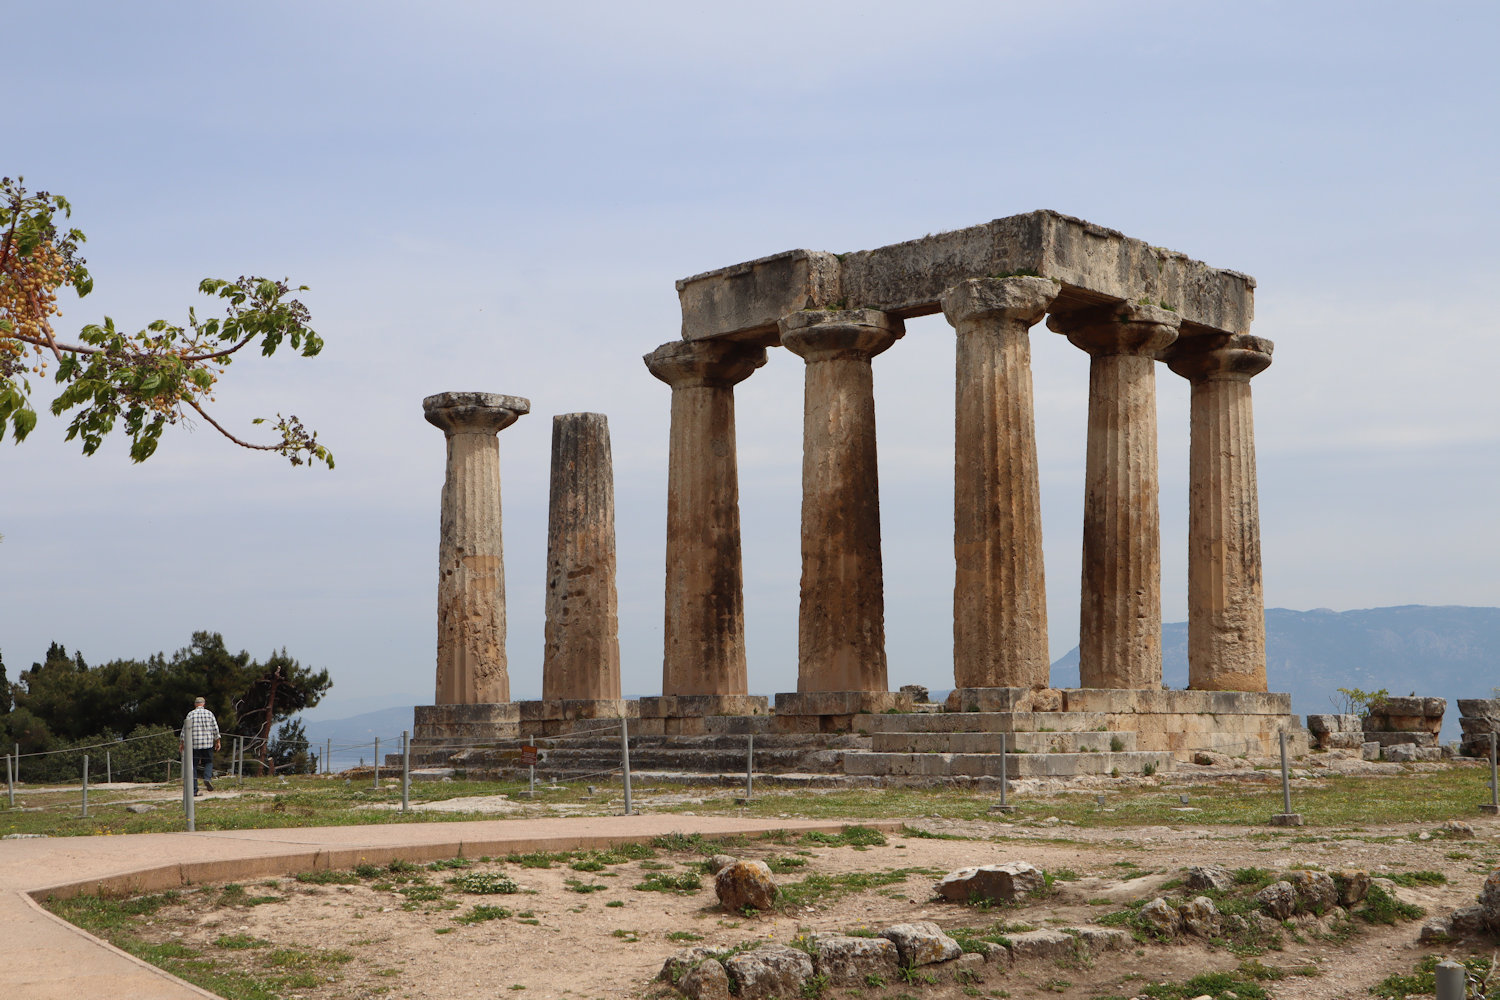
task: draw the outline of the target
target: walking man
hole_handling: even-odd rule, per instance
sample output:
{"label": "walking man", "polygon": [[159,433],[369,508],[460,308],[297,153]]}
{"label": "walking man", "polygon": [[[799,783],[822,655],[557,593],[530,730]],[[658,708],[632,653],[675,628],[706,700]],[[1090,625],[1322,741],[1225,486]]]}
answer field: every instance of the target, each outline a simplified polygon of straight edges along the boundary
{"label": "walking man", "polygon": [[[201,770],[204,784],[208,791],[215,791],[211,781],[213,774],[213,754],[221,747],[220,733],[215,716],[205,707],[205,698],[196,697],[195,706],[185,719],[182,736],[184,740],[191,741],[193,765],[193,794],[199,796],[198,781]],[[184,746],[180,741],[179,750]]]}

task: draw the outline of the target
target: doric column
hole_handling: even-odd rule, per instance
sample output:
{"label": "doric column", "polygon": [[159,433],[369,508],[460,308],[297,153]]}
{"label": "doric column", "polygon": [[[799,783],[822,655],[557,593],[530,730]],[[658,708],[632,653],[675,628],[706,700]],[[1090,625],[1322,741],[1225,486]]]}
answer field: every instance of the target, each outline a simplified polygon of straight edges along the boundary
{"label": "doric column", "polygon": [[887,690],[876,437],[871,360],[905,333],[901,321],[874,309],[804,310],[780,320],[781,343],[806,361],[805,382],[801,531],[802,571],[799,623],[799,692]]}
{"label": "doric column", "polygon": [[1035,277],[969,279],[945,291],[940,302],[957,335],[956,351],[954,674],[956,687],[1047,687],[1049,679],[1046,597],[1028,329],[1041,320],[1060,288],[1054,281]]}
{"label": "doric column", "polygon": [[506,614],[501,519],[500,477],[497,433],[530,411],[528,399],[480,392],[446,392],[423,399],[424,418],[445,432],[447,447],[446,472],[441,501],[438,600],[438,634],[435,705],[500,703],[510,701],[506,652]]}
{"label": "doric column", "polygon": [[1086,459],[1080,637],[1080,683],[1083,688],[1161,689],[1161,644],[1160,540],[1155,373],[1155,355],[1175,339],[1180,320],[1175,312],[1145,304],[1123,303],[1048,316],[1048,326],[1091,355]]}
{"label": "doric column", "polygon": [[1180,339],[1166,353],[1169,367],[1191,382],[1190,504],[1188,583],[1189,609],[1189,687],[1204,690],[1267,691],[1265,635],[1253,421],[1250,379],[1270,365],[1273,344],[1268,340],[1248,335],[1206,335]]}
{"label": "doric column", "polygon": [[592,412],[555,415],[553,424],[548,533],[542,700],[611,700],[620,698],[614,497],[610,441],[606,416]]}
{"label": "doric column", "polygon": [[733,387],[766,362],[765,348],[714,340],[669,342],[643,358],[652,374],[672,387],[667,512],[663,695],[747,694],[747,685],[734,400]]}

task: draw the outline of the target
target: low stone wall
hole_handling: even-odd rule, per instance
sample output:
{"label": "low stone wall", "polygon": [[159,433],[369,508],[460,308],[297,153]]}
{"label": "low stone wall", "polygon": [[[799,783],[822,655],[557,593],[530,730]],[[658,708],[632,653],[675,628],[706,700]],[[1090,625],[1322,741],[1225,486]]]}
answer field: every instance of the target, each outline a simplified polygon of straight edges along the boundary
{"label": "low stone wall", "polygon": [[1500,739],[1500,698],[1485,699],[1459,699],[1457,703],[1461,714],[1460,723],[1462,734],[1461,752],[1467,756],[1486,757],[1490,754],[1490,739]]}
{"label": "low stone wall", "polygon": [[775,715],[772,730],[779,733],[826,733],[847,732],[852,729],[855,716],[863,714],[910,713],[914,711],[914,698],[910,693],[879,691],[826,691],[814,692],[778,693],[775,697]]}
{"label": "low stone wall", "polygon": [[1408,696],[1387,698],[1377,706],[1372,708],[1362,721],[1363,730],[1367,733],[1429,733],[1435,742],[1441,730],[1443,717],[1446,707],[1446,698]]}

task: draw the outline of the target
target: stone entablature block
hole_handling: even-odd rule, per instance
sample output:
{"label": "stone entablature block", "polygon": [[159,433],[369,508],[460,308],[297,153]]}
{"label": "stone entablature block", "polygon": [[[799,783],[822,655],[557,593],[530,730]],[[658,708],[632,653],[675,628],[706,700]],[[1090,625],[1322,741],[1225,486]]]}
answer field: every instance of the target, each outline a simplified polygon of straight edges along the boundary
{"label": "stone entablature block", "polygon": [[429,705],[414,707],[413,744],[418,745],[447,742],[466,742],[512,738],[520,734],[520,713],[516,702]]}
{"label": "stone entablature block", "polygon": [[831,307],[840,303],[881,310],[903,319],[939,312],[942,292],[965,279],[1020,274],[1055,279],[1061,287],[1056,309],[1061,312],[1109,301],[1164,303],[1182,317],[1184,337],[1210,332],[1247,333],[1253,318],[1254,279],[1239,272],[1214,268],[1177,252],[1155,247],[1110,229],[1046,209],[868,251],[840,254],[795,250],[707,272],[676,282],[683,314],[683,340],[728,337],[769,345],[778,343],[777,320],[802,309]]}
{"label": "stone entablature block", "polygon": [[1390,697],[1371,709],[1362,722],[1365,733],[1381,732],[1386,733],[1428,733],[1435,737],[1440,733],[1447,702],[1445,698],[1412,696],[1408,697]]}

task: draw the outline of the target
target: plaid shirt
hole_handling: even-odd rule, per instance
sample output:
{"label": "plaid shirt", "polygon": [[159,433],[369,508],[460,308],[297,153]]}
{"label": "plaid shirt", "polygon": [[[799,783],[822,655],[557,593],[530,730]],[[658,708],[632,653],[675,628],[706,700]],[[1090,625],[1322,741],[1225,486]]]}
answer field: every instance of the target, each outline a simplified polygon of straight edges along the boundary
{"label": "plaid shirt", "polygon": [[214,715],[204,707],[197,707],[190,712],[185,720],[184,731],[189,739],[191,747],[195,749],[211,748],[220,738],[220,732]]}

